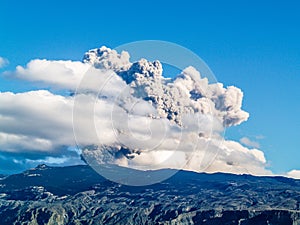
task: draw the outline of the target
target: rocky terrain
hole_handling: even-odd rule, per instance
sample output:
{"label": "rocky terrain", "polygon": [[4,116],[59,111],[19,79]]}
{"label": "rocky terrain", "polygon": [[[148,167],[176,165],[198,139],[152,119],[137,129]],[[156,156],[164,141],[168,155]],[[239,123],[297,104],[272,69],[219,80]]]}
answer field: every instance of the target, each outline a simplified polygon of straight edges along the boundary
{"label": "rocky terrain", "polygon": [[[185,171],[179,171],[172,177],[162,183],[137,187],[118,184],[107,180],[86,165],[66,167],[49,167],[44,164],[23,173],[0,178],[0,211],[1,225],[15,225],[66,224],[70,225],[83,224],[190,224],[255,225],[272,224],[293,225],[300,224],[300,180],[296,180],[282,177],[256,177],[248,175],[237,175],[217,173],[213,174],[196,173]],[[150,176],[155,171],[146,171],[145,176]]]}

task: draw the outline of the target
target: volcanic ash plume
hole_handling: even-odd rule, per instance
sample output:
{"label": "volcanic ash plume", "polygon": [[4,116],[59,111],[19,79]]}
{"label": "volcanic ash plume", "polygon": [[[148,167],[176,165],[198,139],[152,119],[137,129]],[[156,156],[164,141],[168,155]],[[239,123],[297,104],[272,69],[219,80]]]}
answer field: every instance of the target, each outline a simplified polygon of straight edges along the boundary
{"label": "volcanic ash plume", "polygon": [[213,115],[216,118],[226,127],[237,125],[248,119],[249,114],[241,109],[242,105],[243,94],[241,90],[233,86],[226,88],[225,89],[221,83],[209,84],[207,78],[202,78],[199,72],[191,66],[184,70],[173,79],[164,79],[162,64],[158,61],[150,62],[144,59],[134,63],[130,63],[129,59],[129,55],[126,51],[119,54],[114,50],[104,47],[98,49],[94,49],[87,52],[84,57],[83,62],[88,63],[99,69],[105,69],[114,71],[118,75],[126,82],[133,91],[133,96],[140,98],[151,103],[155,108],[161,117],[180,124],[181,119],[184,114],[193,114],[197,113]]}
{"label": "volcanic ash plume", "polygon": [[[84,148],[83,158],[89,162],[104,164],[109,163],[143,169],[163,168],[168,167],[189,169],[198,171],[203,170],[210,172],[219,171],[242,173],[249,172],[264,173],[265,158],[259,150],[250,150],[245,148],[238,143],[234,144],[230,141],[223,141],[221,134],[225,127],[235,126],[248,119],[249,114],[241,109],[242,105],[243,94],[241,90],[233,86],[225,87],[220,83],[211,84],[192,66],[186,68],[179,74],[174,74],[173,78],[164,78],[163,73],[163,66],[158,60],[151,62],[141,58],[138,62],[131,63],[129,54],[125,52],[118,53],[114,50],[104,47],[100,48],[88,51],[84,56],[83,62],[103,71],[112,71],[110,81],[122,79],[122,85],[116,85],[120,89],[109,97],[105,95],[105,85],[98,94],[99,106],[105,102],[105,107],[110,109],[113,127],[110,132],[114,137],[102,141],[98,144]],[[115,89],[113,82],[108,82],[109,89]],[[104,129],[99,125],[95,124],[99,130]],[[105,134],[100,131],[98,137]]]}

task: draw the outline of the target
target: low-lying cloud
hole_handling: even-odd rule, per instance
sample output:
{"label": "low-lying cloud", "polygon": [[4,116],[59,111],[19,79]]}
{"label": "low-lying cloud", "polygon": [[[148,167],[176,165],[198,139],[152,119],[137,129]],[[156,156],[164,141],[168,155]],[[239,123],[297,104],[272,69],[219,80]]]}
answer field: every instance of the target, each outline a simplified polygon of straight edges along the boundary
{"label": "low-lying cloud", "polygon": [[288,172],[287,172],[286,176],[292,178],[296,179],[300,179],[300,170],[292,170]]}

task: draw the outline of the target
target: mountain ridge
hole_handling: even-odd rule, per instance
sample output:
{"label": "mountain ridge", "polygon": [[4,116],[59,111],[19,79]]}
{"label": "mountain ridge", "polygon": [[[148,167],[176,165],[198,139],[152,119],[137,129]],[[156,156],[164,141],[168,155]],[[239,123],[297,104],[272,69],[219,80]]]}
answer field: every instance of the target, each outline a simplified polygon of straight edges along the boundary
{"label": "mountain ridge", "polygon": [[0,180],[0,216],[6,220],[1,224],[124,224],[248,224],[274,224],[291,225],[300,224],[300,180],[282,177],[257,177],[249,175],[240,175],[219,173],[213,174],[199,173],[180,170],[173,176],[163,182],[146,186],[129,186],[112,182],[104,178],[87,165],[81,165],[65,167],[52,167],[42,165],[19,174],[11,175]]}

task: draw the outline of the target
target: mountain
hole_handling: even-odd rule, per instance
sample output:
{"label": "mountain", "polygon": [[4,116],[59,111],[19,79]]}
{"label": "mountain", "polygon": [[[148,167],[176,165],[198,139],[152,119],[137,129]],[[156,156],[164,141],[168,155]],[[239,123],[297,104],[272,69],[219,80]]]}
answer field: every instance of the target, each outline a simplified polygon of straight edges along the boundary
{"label": "mountain", "polygon": [[[161,183],[145,186],[126,186],[106,180],[87,165],[64,167],[51,167],[44,165],[39,166],[19,174],[11,175],[0,179],[0,211],[1,225],[60,224],[76,225],[83,224],[184,224],[261,225],[269,224],[292,225],[300,224],[300,181],[283,177],[258,177],[247,175],[238,175],[218,173],[214,174],[197,173],[188,171],[178,171],[175,175]],[[150,177],[155,173],[165,172],[166,170],[159,171],[146,171],[145,176]]]}

